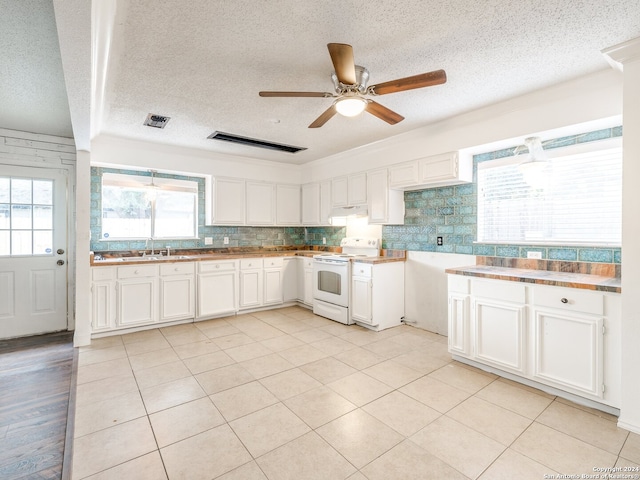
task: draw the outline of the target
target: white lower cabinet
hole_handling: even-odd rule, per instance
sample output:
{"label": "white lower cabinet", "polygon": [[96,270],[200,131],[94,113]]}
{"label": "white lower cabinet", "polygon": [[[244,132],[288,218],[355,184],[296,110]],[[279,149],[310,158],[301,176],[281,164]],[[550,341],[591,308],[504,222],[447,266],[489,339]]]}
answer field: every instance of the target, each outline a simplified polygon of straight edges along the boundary
{"label": "white lower cabinet", "polygon": [[184,263],[160,264],[160,291],[159,300],[160,308],[159,321],[163,322],[170,321],[194,318],[195,314],[195,273],[194,262]]}
{"label": "white lower cabinet", "polygon": [[97,332],[109,330],[115,328],[117,305],[115,287],[117,269],[114,267],[103,267],[99,268],[92,268],[92,284],[91,293],[92,331]]}
{"label": "white lower cabinet", "polygon": [[117,297],[117,310],[116,323],[118,327],[128,327],[151,324],[158,321],[156,304],[158,292],[158,265],[139,265],[137,266],[118,267],[116,287]]}
{"label": "white lower cabinet", "polygon": [[284,262],[282,257],[267,257],[263,258],[258,258],[244,259],[240,261],[240,309],[251,309],[266,306],[278,305],[283,303],[283,270]]}
{"label": "white lower cabinet", "polygon": [[404,262],[393,262],[377,264],[369,264],[361,262],[354,262],[352,266],[351,289],[351,308],[350,315],[352,320],[359,324],[378,331],[400,325],[404,312]]}
{"label": "white lower cabinet", "polygon": [[298,262],[297,257],[290,256],[288,257],[284,257],[283,262],[283,302],[288,303],[295,302],[298,297]]}
{"label": "white lower cabinet", "polygon": [[449,351],[453,354],[492,368],[496,373],[504,372],[598,403],[618,408],[620,399],[620,318],[621,303],[619,294],[571,288],[540,285],[529,285],[501,280],[471,279],[457,275],[449,275]]}
{"label": "white lower cabinet", "polygon": [[199,320],[221,316],[235,313],[238,309],[238,262],[235,260],[224,260],[222,261],[208,261],[198,262],[197,289],[197,319]]}
{"label": "white lower cabinet", "polygon": [[313,307],[313,259],[309,257],[298,257],[299,262],[298,265],[298,301],[310,307]]}

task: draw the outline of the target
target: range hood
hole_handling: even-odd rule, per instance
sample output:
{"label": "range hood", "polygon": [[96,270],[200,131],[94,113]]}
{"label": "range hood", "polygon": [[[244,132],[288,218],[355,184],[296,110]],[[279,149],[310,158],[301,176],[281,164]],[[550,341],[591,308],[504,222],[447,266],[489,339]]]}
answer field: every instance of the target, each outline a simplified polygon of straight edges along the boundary
{"label": "range hood", "polygon": [[340,217],[353,217],[351,216],[360,217],[364,217],[368,215],[368,210],[367,205],[355,205],[357,206],[334,207],[331,211],[330,216],[331,218]]}

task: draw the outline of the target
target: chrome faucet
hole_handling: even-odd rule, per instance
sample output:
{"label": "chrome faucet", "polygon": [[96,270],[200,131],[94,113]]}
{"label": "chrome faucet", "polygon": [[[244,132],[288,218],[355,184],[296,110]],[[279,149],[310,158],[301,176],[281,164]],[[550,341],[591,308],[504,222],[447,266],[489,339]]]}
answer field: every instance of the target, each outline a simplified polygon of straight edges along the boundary
{"label": "chrome faucet", "polygon": [[146,256],[149,245],[149,241],[151,244],[151,255],[155,255],[154,246],[154,242],[152,237],[148,237],[145,243],[145,251],[142,256]]}
{"label": "chrome faucet", "polygon": [[170,252],[171,246],[167,245],[166,248],[167,253],[167,257],[171,256],[170,255]]}

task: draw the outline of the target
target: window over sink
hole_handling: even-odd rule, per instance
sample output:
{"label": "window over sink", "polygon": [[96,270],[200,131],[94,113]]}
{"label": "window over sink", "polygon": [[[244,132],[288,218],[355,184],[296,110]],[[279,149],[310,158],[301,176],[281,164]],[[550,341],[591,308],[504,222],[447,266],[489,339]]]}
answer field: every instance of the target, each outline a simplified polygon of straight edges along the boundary
{"label": "window over sink", "polygon": [[593,142],[545,151],[548,158],[542,174],[535,182],[525,177],[519,165],[525,160],[526,155],[521,155],[478,163],[477,171],[478,201],[478,220],[477,241],[483,243],[578,245],[612,245],[617,246],[621,245],[622,181],[622,153],[621,138],[610,140]]}
{"label": "window over sink", "polygon": [[198,183],[193,181],[159,177],[155,175],[145,176],[104,173],[102,179],[102,239],[162,239],[193,238],[197,237],[197,213]]}

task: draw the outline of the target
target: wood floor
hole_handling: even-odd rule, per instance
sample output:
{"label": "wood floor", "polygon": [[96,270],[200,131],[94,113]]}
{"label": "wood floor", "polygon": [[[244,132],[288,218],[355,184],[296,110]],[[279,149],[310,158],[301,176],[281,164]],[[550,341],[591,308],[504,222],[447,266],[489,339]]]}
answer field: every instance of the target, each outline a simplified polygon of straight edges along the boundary
{"label": "wood floor", "polygon": [[63,466],[74,357],[72,331],[53,334],[10,340],[0,340],[0,478],[4,480],[13,479],[63,479]]}

